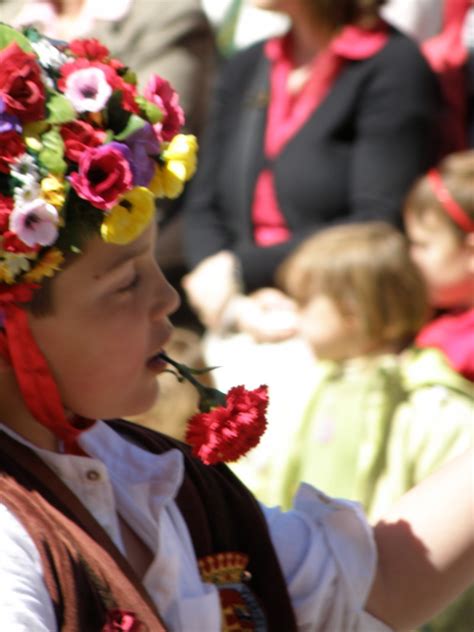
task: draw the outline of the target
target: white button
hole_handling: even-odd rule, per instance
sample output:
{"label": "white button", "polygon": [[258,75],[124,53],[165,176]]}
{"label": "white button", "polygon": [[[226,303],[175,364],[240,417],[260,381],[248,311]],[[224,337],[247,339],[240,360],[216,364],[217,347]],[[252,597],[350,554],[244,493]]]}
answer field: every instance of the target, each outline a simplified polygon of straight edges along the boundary
{"label": "white button", "polygon": [[93,481],[94,482],[99,480],[100,478],[100,473],[96,470],[90,470],[86,472],[86,477],[89,481]]}

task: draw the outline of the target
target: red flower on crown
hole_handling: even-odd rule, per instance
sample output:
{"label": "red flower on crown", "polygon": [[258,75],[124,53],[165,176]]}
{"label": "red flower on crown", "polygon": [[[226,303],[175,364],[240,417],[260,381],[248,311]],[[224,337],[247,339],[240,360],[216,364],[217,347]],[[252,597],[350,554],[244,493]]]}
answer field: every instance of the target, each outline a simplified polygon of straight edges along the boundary
{"label": "red flower on crown", "polygon": [[9,174],[11,169],[11,164],[16,157],[25,152],[25,144],[21,135],[14,131],[7,131],[0,134],[0,172]]}
{"label": "red flower on crown", "polygon": [[85,121],[78,119],[62,126],[60,131],[65,145],[65,154],[68,159],[74,162],[78,163],[83,153],[88,149],[102,145],[105,139],[106,134],[103,130],[97,129]]}
{"label": "red flower on crown", "polygon": [[4,102],[8,113],[15,115],[23,122],[35,121],[44,118],[45,108],[45,91],[41,75],[41,71],[34,54],[26,53],[19,47],[17,43],[13,42],[0,52],[0,96]]}
{"label": "red flower on crown", "polygon": [[83,57],[90,60],[101,61],[107,60],[110,54],[109,49],[98,41],[97,39],[91,38],[87,39],[76,39],[71,41],[69,45],[70,51],[77,57]]}

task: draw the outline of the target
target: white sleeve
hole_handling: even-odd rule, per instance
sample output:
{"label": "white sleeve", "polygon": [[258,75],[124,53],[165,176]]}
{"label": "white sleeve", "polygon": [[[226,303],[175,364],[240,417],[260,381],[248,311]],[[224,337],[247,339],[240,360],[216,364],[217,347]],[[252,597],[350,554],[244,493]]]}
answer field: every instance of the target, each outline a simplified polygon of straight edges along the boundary
{"label": "white sleeve", "polygon": [[376,561],[376,550],[372,532],[359,505],[348,501],[331,499],[307,484],[302,484],[295,498],[293,511],[284,512],[277,508],[262,507],[269,526],[271,537],[278,555],[294,609],[299,629],[305,632],[325,632],[329,630],[350,630],[354,632],[389,632],[389,628],[364,611],[364,606],[374,577]]}
{"label": "white sleeve", "polygon": [[41,562],[39,554],[31,538],[22,525],[17,519],[5,506],[0,504],[0,630],[11,632],[55,632],[57,628],[52,603],[43,579]]}

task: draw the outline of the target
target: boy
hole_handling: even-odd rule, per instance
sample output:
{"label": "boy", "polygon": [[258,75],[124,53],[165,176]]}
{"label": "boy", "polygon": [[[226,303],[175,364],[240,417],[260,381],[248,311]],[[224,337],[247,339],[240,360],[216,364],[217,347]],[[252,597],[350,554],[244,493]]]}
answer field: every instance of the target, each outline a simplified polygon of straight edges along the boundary
{"label": "boy", "polygon": [[[286,514],[261,507],[224,466],[206,467],[191,457],[185,447],[164,436],[125,422],[96,420],[136,414],[150,406],[157,394],[156,375],[167,367],[160,355],[172,331],[168,318],[178,301],[155,263],[152,192],[176,194],[193,169],[191,143],[178,135],[168,145],[159,138],[161,127],[166,121],[166,103],[148,90],[145,99],[138,97],[129,70],[111,58],[98,42],[74,42],[58,49],[32,31],[27,38],[2,26],[0,60],[0,95],[3,111],[2,186],[0,270],[1,276],[0,455],[0,628],[7,630],[236,630],[377,630],[408,629],[448,602],[471,580],[474,545],[469,523],[472,506],[468,459],[463,459],[406,498],[389,523],[376,526],[377,560],[372,532],[355,506],[332,500],[306,486],[299,492],[295,511]],[[446,542],[436,507],[449,498],[451,535]],[[426,502],[421,515],[416,506]]]}

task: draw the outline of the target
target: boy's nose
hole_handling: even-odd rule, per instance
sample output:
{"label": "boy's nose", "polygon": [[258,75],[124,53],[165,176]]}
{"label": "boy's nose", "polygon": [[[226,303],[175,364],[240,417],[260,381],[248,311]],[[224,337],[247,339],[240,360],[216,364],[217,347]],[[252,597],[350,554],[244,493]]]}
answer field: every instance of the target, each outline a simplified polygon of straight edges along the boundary
{"label": "boy's nose", "polygon": [[159,267],[157,271],[158,276],[155,293],[155,301],[153,309],[153,317],[158,318],[170,315],[176,311],[180,307],[181,300],[177,291],[173,288],[164,275]]}

